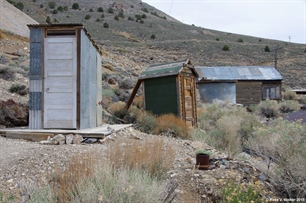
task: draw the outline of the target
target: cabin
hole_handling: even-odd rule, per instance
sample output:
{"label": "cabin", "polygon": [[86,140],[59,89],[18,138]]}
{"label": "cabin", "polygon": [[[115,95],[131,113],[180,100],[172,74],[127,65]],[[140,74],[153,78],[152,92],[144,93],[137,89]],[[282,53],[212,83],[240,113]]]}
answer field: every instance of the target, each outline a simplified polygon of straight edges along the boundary
{"label": "cabin", "polygon": [[201,99],[206,102],[211,102],[215,99],[224,100],[233,103],[237,103],[245,105],[256,104],[265,99],[281,100],[282,96],[281,85],[282,77],[278,71],[274,67],[266,66],[236,66],[214,67],[195,66],[195,68],[199,76],[197,80],[197,84]]}
{"label": "cabin", "polygon": [[87,31],[82,24],[33,24],[28,26],[30,30],[30,65],[29,76],[30,80],[29,97],[29,129],[82,129],[96,127],[102,125],[102,85],[101,52]]}
{"label": "cabin", "polygon": [[198,75],[189,59],[186,61],[176,62],[167,64],[151,66],[141,73],[134,89],[127,103],[126,108],[129,108],[140,86],[142,86],[143,98],[143,106],[145,110],[157,115],[166,114],[171,113],[180,117],[185,120],[189,124],[196,125],[197,121],[196,100],[196,79]]}

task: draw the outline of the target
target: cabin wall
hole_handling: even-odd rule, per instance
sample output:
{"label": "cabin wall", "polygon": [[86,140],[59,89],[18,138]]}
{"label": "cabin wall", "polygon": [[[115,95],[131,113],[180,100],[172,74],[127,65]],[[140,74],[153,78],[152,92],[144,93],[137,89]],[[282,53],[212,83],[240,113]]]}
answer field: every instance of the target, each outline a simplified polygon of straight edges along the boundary
{"label": "cabin wall", "polygon": [[217,99],[227,101],[232,103],[236,103],[236,84],[234,83],[199,83],[198,86],[199,91],[201,99],[206,102],[211,103],[212,103],[214,99]]}
{"label": "cabin wall", "polygon": [[242,104],[255,104],[259,103],[262,99],[262,82],[260,81],[238,81],[240,82],[236,83],[236,102]]}
{"label": "cabin wall", "polygon": [[[97,121],[97,115],[101,115],[103,111],[97,113],[97,108],[98,104],[97,99],[102,98],[102,82],[97,82],[97,78],[102,76],[100,68],[101,70],[101,59],[98,59],[98,55],[96,50],[87,36],[83,30],[81,32],[81,47],[80,66],[81,64],[80,73],[80,129],[96,127],[98,125]],[[99,121],[98,122],[102,122],[102,117]],[[99,85],[99,87],[96,86]]]}
{"label": "cabin wall", "polygon": [[31,28],[30,31],[30,64],[29,77],[30,81],[29,96],[29,129],[42,129],[42,85],[43,63],[43,47],[44,33],[42,28]]}
{"label": "cabin wall", "polygon": [[171,113],[175,115],[179,115],[178,104],[178,99],[177,101],[178,96],[177,85],[176,76],[169,76],[167,77],[163,77],[148,79],[144,81],[145,108],[146,110],[158,115],[161,114]]}

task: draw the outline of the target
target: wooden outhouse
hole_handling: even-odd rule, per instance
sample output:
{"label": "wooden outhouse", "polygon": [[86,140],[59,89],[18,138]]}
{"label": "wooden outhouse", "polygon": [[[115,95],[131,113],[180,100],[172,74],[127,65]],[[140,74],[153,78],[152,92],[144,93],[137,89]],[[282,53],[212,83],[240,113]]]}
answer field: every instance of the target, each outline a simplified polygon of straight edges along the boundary
{"label": "wooden outhouse", "polygon": [[81,129],[95,127],[102,125],[102,108],[101,104],[102,98],[102,85],[101,52],[92,39],[82,24],[34,24],[28,26],[30,30],[30,69],[29,76],[30,80],[29,99],[29,129]]}
{"label": "wooden outhouse", "polygon": [[236,66],[214,67],[195,66],[195,68],[199,76],[197,83],[201,99],[207,102],[211,102],[215,99],[224,100],[234,103],[238,103],[247,105],[250,104],[256,104],[265,99],[281,100],[282,97],[281,86],[282,77],[278,71],[274,67],[266,66]]}
{"label": "wooden outhouse", "polygon": [[161,65],[151,66],[142,72],[133,91],[131,96],[128,101],[126,108],[128,109],[132,103],[138,89],[142,84],[143,92],[143,105],[145,110],[157,115],[166,114],[171,113],[180,117],[190,124],[195,125],[197,121],[196,100],[196,79],[198,75],[189,59],[186,61]]}

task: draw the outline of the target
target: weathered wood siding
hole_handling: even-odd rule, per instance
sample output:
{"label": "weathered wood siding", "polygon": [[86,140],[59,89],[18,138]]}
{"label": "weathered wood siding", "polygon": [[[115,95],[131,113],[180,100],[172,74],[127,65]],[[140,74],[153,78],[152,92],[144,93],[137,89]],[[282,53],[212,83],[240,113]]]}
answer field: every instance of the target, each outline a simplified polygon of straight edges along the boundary
{"label": "weathered wood siding", "polygon": [[236,102],[242,104],[256,104],[260,102],[262,97],[262,82],[260,81],[252,81],[248,82],[242,81],[240,81],[236,83]]}
{"label": "weathered wood siding", "polygon": [[29,76],[30,80],[29,97],[29,129],[42,129],[42,80],[43,58],[43,28],[34,28],[30,30],[30,65]]}

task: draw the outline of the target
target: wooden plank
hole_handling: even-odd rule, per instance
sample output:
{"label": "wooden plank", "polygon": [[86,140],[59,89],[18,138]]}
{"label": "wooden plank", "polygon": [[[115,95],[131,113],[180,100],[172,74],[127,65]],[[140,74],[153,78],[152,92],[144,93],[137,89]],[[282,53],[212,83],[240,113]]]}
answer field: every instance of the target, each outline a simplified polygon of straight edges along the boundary
{"label": "wooden plank", "polygon": [[27,132],[13,131],[8,131],[6,132],[6,136],[7,138],[18,139],[22,139],[30,141],[37,142],[44,140],[48,140],[47,139],[50,135],[50,138],[54,137],[54,134],[52,133],[31,133]]}
{"label": "wooden plank", "polygon": [[[138,80],[129,99],[125,107],[125,109],[129,109],[137,92],[139,88],[142,81],[143,80]],[[144,97],[143,97],[144,99],[146,98]]]}

